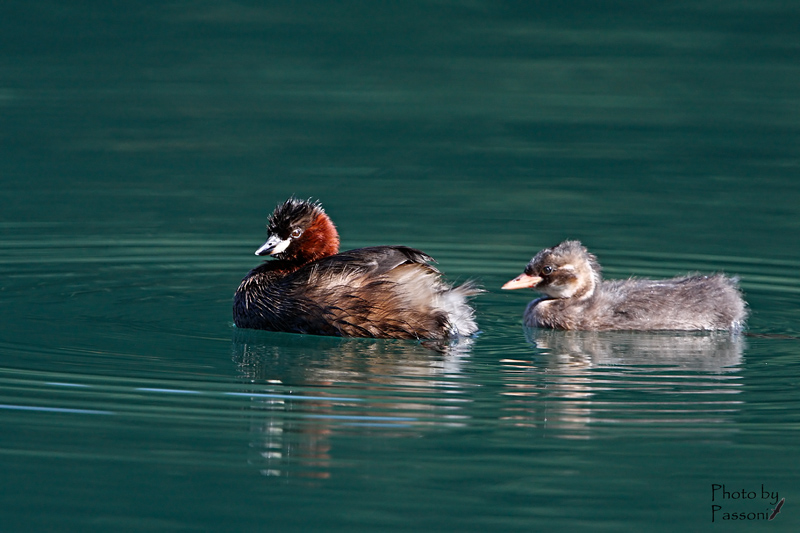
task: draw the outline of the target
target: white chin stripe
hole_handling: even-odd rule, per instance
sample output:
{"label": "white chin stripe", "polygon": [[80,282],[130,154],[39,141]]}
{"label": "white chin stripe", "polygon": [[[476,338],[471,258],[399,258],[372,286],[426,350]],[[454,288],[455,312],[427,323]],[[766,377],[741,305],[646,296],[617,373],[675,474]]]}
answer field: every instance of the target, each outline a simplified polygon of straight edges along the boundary
{"label": "white chin stripe", "polygon": [[279,254],[286,250],[291,242],[291,239],[280,240],[279,238],[273,236],[268,239],[266,243],[259,248],[255,253],[255,255],[261,255],[268,250],[269,255],[274,255]]}
{"label": "white chin stripe", "polygon": [[274,249],[270,253],[270,255],[275,255],[281,253],[287,249],[291,242],[291,239],[287,239],[280,241]]}

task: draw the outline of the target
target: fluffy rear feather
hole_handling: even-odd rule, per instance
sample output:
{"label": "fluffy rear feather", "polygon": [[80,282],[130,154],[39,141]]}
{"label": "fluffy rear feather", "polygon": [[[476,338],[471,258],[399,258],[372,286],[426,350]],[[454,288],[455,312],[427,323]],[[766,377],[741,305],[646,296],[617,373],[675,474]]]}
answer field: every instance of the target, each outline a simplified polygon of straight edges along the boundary
{"label": "fluffy rear feather", "polygon": [[237,290],[234,303],[234,319],[237,326],[269,330],[328,335],[386,338],[442,339],[473,334],[478,330],[468,298],[481,291],[473,284],[467,283],[455,288],[443,282],[440,273],[427,263],[433,259],[419,250],[401,246],[382,246],[353,250],[315,261],[287,274],[280,271],[281,261],[270,261],[251,271]]}

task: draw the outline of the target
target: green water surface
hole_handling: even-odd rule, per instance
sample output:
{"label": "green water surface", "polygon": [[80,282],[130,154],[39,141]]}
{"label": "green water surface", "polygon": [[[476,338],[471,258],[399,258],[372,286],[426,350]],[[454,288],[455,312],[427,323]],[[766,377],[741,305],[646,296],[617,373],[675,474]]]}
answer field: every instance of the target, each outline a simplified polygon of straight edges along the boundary
{"label": "green water surface", "polygon": [[[800,303],[800,7],[784,2],[560,3],[524,2],[221,2],[6,2],[0,9],[0,520],[2,531],[733,531],[796,531],[800,523]],[[238,330],[231,323],[231,297],[242,276],[258,263],[267,214],[291,194],[320,200],[340,230],[343,248],[400,243],[425,250],[450,281],[477,280],[488,291],[475,301],[481,334],[438,354],[415,342],[330,338]],[[550,332],[522,328],[521,315],[533,292],[500,290],[538,249],[578,238],[598,256],[607,278],[672,276],[692,271],[738,274],[750,309],[747,335]],[[779,515],[767,521],[778,497],[786,499]]]}

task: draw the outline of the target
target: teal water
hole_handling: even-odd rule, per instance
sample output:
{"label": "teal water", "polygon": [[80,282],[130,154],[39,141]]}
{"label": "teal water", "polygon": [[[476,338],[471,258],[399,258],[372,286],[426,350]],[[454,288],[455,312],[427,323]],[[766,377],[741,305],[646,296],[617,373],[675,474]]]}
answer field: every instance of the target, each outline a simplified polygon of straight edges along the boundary
{"label": "teal water", "polygon": [[[780,2],[680,2],[661,8],[636,4],[431,2],[378,5],[356,3],[223,2],[7,3],[0,9],[0,456],[2,531],[532,531],[548,529],[612,531],[798,530],[800,418],[800,179],[800,8]],[[329,338],[237,330],[231,325],[231,297],[240,279],[254,265],[269,211],[291,194],[319,199],[338,226],[344,248],[403,243],[433,254],[449,280],[477,279],[488,291],[476,300],[481,335],[440,354],[413,342]],[[738,274],[751,311],[747,336],[526,331],[520,317],[533,293],[499,291],[538,250],[567,238],[580,239],[598,256],[608,278],[671,276],[692,271]],[[786,502],[774,521],[764,520],[776,494]]]}

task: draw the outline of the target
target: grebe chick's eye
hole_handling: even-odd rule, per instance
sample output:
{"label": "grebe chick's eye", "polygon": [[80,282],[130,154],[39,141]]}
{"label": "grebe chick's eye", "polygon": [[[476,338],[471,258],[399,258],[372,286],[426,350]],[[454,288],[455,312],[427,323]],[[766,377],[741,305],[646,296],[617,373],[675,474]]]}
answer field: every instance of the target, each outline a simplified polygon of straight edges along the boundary
{"label": "grebe chick's eye", "polygon": [[291,232],[291,238],[297,238],[301,236],[304,230],[297,228]]}
{"label": "grebe chick's eye", "polygon": [[542,273],[545,275],[549,275],[553,273],[554,269],[552,266],[547,265],[542,268]]}

